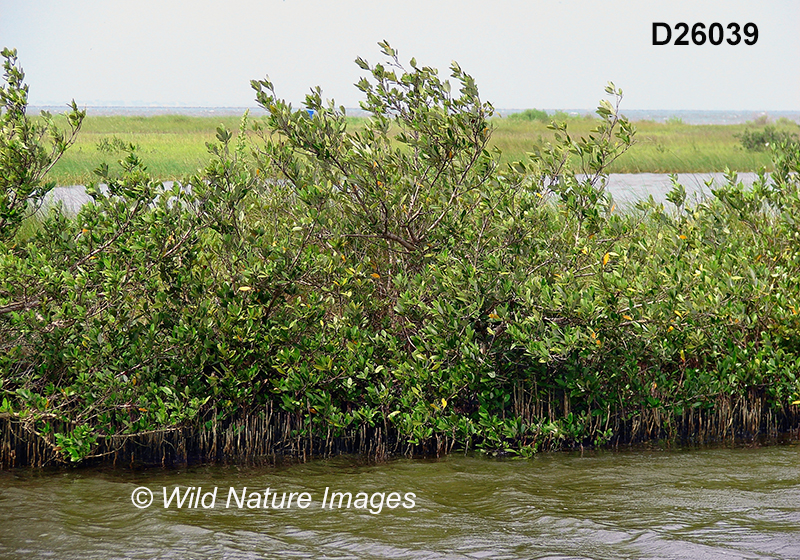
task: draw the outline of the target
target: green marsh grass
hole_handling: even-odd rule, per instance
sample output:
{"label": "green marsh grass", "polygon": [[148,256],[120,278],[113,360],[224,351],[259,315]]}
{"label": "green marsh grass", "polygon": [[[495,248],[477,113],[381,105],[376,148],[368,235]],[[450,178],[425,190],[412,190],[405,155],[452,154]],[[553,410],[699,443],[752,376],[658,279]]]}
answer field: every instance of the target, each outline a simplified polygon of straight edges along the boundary
{"label": "green marsh grass", "polygon": [[113,144],[114,139],[137,146],[137,151],[146,163],[148,170],[156,179],[163,180],[178,179],[195,172],[208,162],[206,143],[214,140],[215,129],[222,124],[232,131],[238,128],[241,118],[237,116],[211,117],[192,117],[180,115],[162,115],[149,117],[133,116],[90,116],[86,118],[74,146],[67,151],[51,172],[51,178],[61,185],[85,184],[96,179],[93,170],[103,163],[113,164],[125,155],[121,152],[102,151],[100,147],[103,141]]}
{"label": "green marsh grass", "polygon": [[[610,173],[692,173],[724,171],[726,167],[737,172],[757,171],[764,167],[771,171],[770,151],[750,152],[742,148],[739,136],[747,129],[759,129],[764,128],[749,124],[723,125],[692,125],[675,122],[659,123],[648,121],[635,122],[637,130],[636,143],[608,168]],[[494,120],[493,142],[503,153],[502,162],[518,161],[535,144],[552,140],[553,134],[544,123],[533,121],[521,121],[506,118]],[[587,136],[597,124],[596,119],[572,118],[567,120],[569,133],[573,137]],[[783,122],[776,125],[777,129],[796,133],[800,128],[797,124]]]}
{"label": "green marsh grass", "polygon": [[[202,169],[209,159],[205,143],[214,141],[216,128],[221,125],[232,131],[239,129],[241,116],[194,117],[181,115],[139,116],[90,116],[86,118],[75,145],[65,154],[52,171],[51,178],[61,185],[85,184],[96,179],[93,170],[103,163],[114,164],[125,154],[99,149],[103,143],[113,144],[115,140],[136,145],[139,153],[153,177],[160,180],[181,179]],[[743,150],[739,136],[747,129],[758,130],[764,127],[753,124],[721,125],[692,125],[674,121],[667,123],[638,121],[636,144],[608,168],[611,173],[663,173],[720,172],[728,168],[740,172],[771,169],[770,152],[752,152]],[[502,151],[501,164],[520,160],[539,143],[552,140],[552,133],[544,122],[495,118],[492,144]],[[568,118],[568,130],[572,137],[587,136],[599,122],[590,116]],[[800,128],[796,123],[782,121],[774,124],[777,129],[798,133]],[[350,125],[358,128],[360,119],[353,118]]]}
{"label": "green marsh grass", "polygon": [[45,218],[45,210],[40,209],[23,220],[14,238],[13,243],[21,243],[33,237],[41,228]]}

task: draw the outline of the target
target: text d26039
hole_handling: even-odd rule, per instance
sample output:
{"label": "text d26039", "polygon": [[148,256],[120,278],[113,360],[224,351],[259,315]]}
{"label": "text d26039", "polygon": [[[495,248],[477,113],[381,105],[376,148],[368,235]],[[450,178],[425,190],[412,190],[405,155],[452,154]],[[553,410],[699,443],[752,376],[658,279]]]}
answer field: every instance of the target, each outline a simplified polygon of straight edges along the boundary
{"label": "text d26039", "polygon": [[[707,25],[703,23],[695,23],[690,27],[688,23],[680,22],[673,26],[664,22],[652,22],[652,45],[657,46],[672,44],[678,46],[684,46],[692,44],[700,46],[708,43],[716,46],[726,43],[733,46],[741,44],[748,45],[754,45],[758,39],[758,28],[755,23],[749,22],[743,25],[736,23],[730,23],[723,27],[723,24],[716,22]],[[675,39],[671,44],[674,32]]]}

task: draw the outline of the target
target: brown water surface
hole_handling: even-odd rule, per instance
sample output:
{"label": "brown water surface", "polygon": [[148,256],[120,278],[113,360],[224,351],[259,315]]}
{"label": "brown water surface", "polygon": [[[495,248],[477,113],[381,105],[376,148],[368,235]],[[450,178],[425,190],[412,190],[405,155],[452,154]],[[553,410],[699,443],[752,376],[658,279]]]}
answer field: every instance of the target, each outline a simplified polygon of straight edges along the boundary
{"label": "brown water surface", "polygon": [[[46,558],[67,559],[103,558],[138,559],[374,558],[521,559],[539,558],[646,559],[678,558],[713,559],[800,558],[800,444],[758,448],[612,451],[577,454],[544,454],[529,460],[499,460],[455,455],[433,461],[398,460],[372,466],[348,457],[285,466],[252,468],[213,466],[171,471],[82,470],[54,472],[28,470],[0,473],[0,557],[12,559]],[[168,495],[201,486],[201,496],[218,488],[213,508],[183,506],[164,507],[164,487]],[[292,508],[276,509],[254,500],[241,506],[228,494],[262,495],[268,487],[272,493],[296,493]],[[326,490],[352,493],[351,507],[321,507]],[[141,510],[133,505],[132,494],[138,487],[154,494],[152,506]],[[414,507],[409,502],[385,501],[392,492],[413,494]],[[374,507],[355,508],[359,491],[370,498]],[[310,498],[305,508],[297,507],[297,494],[306,492]]]}

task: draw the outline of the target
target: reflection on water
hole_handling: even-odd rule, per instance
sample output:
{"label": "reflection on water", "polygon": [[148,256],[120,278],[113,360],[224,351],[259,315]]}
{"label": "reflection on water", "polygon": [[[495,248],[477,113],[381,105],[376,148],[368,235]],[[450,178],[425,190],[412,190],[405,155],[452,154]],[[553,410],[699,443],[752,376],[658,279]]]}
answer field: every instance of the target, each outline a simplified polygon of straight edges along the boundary
{"label": "reflection on water", "polygon": [[[631,451],[541,455],[529,460],[496,460],[453,455],[437,461],[398,460],[378,465],[361,464],[351,457],[269,468],[203,467],[173,471],[154,470],[136,473],[108,470],[84,470],[56,473],[29,471],[0,473],[0,506],[4,516],[0,529],[0,558],[250,559],[259,558],[446,558],[450,559],[609,558],[800,558],[800,444],[759,448]],[[322,509],[321,503],[326,487],[332,492],[415,493],[415,508],[385,508],[375,516],[365,509]],[[314,498],[308,509],[251,509],[225,506],[224,496],[230,487],[256,492],[307,492]],[[213,509],[164,508],[160,494],[178,487],[219,488],[219,496]],[[157,495],[150,509],[138,509],[131,503],[131,492],[144,485]]]}

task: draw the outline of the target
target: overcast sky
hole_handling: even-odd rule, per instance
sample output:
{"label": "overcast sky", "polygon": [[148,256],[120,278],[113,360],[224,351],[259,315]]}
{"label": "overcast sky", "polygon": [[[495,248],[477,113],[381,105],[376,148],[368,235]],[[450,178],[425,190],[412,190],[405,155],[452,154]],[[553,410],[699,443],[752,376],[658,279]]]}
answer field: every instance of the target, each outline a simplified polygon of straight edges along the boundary
{"label": "overcast sky", "polygon": [[[385,39],[398,50],[402,62],[414,58],[447,74],[451,59],[476,78],[482,97],[500,108],[591,109],[604,97],[603,88],[611,80],[625,91],[624,109],[715,110],[800,110],[800,0],[627,1],[619,0],[464,0],[460,1],[414,0],[370,2],[363,0],[234,0],[218,1],[134,0],[0,0],[0,46],[16,47],[30,87],[31,105],[63,105],[73,98],[81,105],[255,106],[249,81],[270,75],[279,96],[298,103],[312,86],[321,85],[324,96],[348,107],[357,107],[361,94],[353,85],[363,73],[353,62],[357,55],[375,63],[382,58],[376,42]],[[759,34],[756,45],[652,46],[652,22],[757,25]]]}

